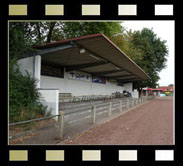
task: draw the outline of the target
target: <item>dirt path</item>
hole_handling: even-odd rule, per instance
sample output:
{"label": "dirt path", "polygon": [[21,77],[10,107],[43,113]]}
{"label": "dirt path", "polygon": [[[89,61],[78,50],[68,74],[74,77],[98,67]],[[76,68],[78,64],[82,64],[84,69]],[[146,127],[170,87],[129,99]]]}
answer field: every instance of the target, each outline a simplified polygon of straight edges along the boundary
{"label": "dirt path", "polygon": [[92,129],[87,131],[76,137],[71,140],[68,140],[60,144],[121,144],[140,145],[144,144],[153,145],[173,145],[173,97],[164,97],[162,98],[158,98],[149,102],[135,109],[104,124],[99,125]]}

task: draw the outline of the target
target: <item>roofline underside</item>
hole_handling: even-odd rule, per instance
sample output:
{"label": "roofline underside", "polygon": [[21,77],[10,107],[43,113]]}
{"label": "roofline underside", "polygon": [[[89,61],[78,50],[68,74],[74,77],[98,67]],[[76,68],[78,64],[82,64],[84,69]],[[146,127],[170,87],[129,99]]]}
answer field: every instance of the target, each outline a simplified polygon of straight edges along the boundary
{"label": "roofline underside", "polygon": [[[55,50],[57,51],[57,48],[61,47],[63,47],[59,49],[61,50],[65,49],[70,48],[71,44],[74,47],[78,44],[73,41],[75,41],[87,39],[98,37],[103,37],[104,39],[105,40],[115,48],[113,49],[115,49],[123,55],[127,60],[138,68],[137,70],[140,70],[144,75],[145,73],[146,79],[143,79],[138,76],[134,73],[129,72],[128,70],[121,68],[123,67],[119,67],[122,71],[126,71],[131,75],[133,75],[141,79],[138,80],[147,80],[151,79],[143,70],[122,51],[111,41],[104,35],[102,34],[92,34],[94,35],[90,35],[78,37],[64,40],[53,42],[47,43],[43,45],[38,45],[34,46],[34,48],[41,49],[40,51],[41,55],[45,54],[46,53],[45,50],[49,50],[48,53],[50,53]],[[70,71],[74,69],[77,69],[77,66],[73,67],[75,66],[69,67],[68,65],[68,69],[65,71]],[[116,80],[124,75],[118,76],[120,77],[116,76]],[[85,66],[87,65],[83,64],[83,68],[87,68]],[[69,47],[65,47],[66,43]],[[108,60],[108,63],[113,63]],[[55,47],[56,49],[52,48]],[[80,44],[79,44],[79,45],[83,46]],[[105,64],[104,62],[103,64]],[[98,65],[100,65],[99,63]],[[121,79],[120,81],[122,81]],[[73,42],[75,43],[72,43]],[[39,52],[38,53],[39,55]],[[105,62],[105,59],[104,60]],[[102,66],[102,63],[101,64]],[[82,67],[82,64],[81,65]],[[96,65],[97,67],[97,64]]]}

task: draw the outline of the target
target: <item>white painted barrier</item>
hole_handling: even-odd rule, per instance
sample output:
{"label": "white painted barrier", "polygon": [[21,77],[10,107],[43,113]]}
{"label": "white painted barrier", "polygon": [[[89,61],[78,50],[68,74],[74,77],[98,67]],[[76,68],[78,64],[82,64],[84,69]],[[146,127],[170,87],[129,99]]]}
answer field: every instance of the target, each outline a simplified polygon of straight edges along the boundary
{"label": "white painted barrier", "polygon": [[42,99],[41,103],[46,106],[47,106],[47,111],[50,111],[51,113],[51,115],[58,115],[59,113],[59,90],[57,89],[39,89],[38,91],[40,92]]}

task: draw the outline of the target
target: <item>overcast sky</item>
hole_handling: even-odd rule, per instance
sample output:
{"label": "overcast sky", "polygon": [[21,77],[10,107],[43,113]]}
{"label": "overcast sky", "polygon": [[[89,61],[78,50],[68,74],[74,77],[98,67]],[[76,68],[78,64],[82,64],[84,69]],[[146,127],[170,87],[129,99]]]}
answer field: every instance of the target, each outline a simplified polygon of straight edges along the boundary
{"label": "overcast sky", "polygon": [[128,30],[132,29],[133,30],[141,30],[145,27],[146,28],[154,29],[153,30],[157,35],[159,37],[163,40],[166,40],[167,42],[166,44],[168,48],[169,52],[167,59],[167,63],[165,64],[168,66],[159,73],[160,79],[157,83],[161,86],[167,86],[170,84],[174,84],[174,47],[174,21],[164,21],[160,20],[162,21],[123,21],[122,25]]}

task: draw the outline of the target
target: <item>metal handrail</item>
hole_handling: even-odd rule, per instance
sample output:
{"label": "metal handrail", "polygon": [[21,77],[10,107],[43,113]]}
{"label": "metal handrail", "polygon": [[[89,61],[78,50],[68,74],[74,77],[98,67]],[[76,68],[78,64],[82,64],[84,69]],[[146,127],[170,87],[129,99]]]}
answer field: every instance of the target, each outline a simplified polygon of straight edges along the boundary
{"label": "metal handrail", "polygon": [[[55,117],[60,116],[59,113],[58,115],[54,115],[46,117],[34,119],[25,121],[18,122],[9,124],[7,125],[12,126],[17,125],[24,124],[37,121],[48,119]],[[81,109],[79,109],[73,112],[69,112],[64,114],[65,115],[74,114],[78,112],[83,112],[87,110],[90,110],[94,104],[93,105],[86,107],[85,107]],[[102,104],[96,104],[95,103],[96,107],[100,108],[98,107],[106,106],[110,104],[110,102]],[[119,106],[117,105],[116,104],[121,102],[119,101],[115,101],[117,102],[111,102],[111,103],[116,105],[112,105],[115,106]],[[132,104],[130,103],[134,100],[129,100],[130,104]],[[126,103],[127,100],[125,98],[125,100],[123,99]],[[124,106],[124,103],[121,105]],[[153,96],[152,99],[154,98]],[[150,97],[149,99],[151,99]]]}
{"label": "metal handrail", "polygon": [[[73,112],[69,112],[64,114],[65,115],[74,114],[78,112],[83,112],[89,109],[92,109],[90,108],[94,105],[96,105],[97,108],[105,106],[107,106],[111,103],[109,101],[108,103],[98,104],[92,104],[91,106],[85,107],[81,109],[79,109]],[[117,102],[112,102],[112,104],[120,103],[120,101],[115,101]],[[71,106],[71,108],[72,108],[72,107]]]}
{"label": "metal handrail", "polygon": [[9,124],[7,125],[12,126],[17,125],[24,124],[37,121],[48,119],[55,117],[60,116],[59,114],[57,115],[49,116],[41,118],[34,119],[25,121],[18,122]]}
{"label": "metal handrail", "polygon": [[97,106],[95,107],[101,107],[109,105],[109,101],[108,103],[98,104],[93,104]]}
{"label": "metal handrail", "polygon": [[84,107],[83,109],[79,109],[73,112],[69,112],[64,114],[65,115],[74,114],[78,112],[83,112],[89,109],[91,109],[91,106],[87,106],[89,107]]}

